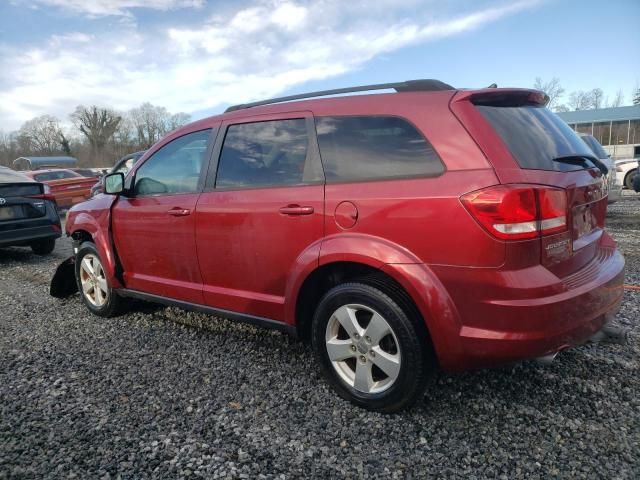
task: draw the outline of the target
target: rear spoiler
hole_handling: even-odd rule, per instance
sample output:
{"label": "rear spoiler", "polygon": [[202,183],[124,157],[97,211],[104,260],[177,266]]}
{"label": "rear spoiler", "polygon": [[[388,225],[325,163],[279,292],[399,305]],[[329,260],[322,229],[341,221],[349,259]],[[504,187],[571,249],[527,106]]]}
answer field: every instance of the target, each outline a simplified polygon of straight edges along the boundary
{"label": "rear spoiler", "polygon": [[476,105],[515,107],[529,105],[547,106],[549,98],[543,91],[532,89],[498,88],[486,88],[477,90],[459,90],[452,100],[452,102],[469,101]]}

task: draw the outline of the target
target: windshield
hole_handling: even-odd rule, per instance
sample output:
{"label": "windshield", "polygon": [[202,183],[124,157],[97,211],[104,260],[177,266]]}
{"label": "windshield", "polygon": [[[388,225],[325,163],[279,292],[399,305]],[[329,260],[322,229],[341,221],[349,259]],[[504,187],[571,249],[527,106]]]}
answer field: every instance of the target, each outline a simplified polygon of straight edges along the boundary
{"label": "windshield", "polygon": [[535,105],[519,106],[507,106],[475,105],[500,136],[521,168],[530,169],[559,171],[578,170],[591,167],[591,162],[587,161],[582,164],[555,161],[562,158],[577,157],[594,158],[594,153],[567,124],[556,115],[544,107]]}

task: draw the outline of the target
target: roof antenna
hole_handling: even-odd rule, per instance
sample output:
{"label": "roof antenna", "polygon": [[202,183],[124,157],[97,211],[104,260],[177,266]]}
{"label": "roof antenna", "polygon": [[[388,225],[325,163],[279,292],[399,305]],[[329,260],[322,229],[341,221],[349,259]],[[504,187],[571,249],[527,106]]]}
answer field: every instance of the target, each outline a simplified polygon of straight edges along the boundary
{"label": "roof antenna", "polygon": [[486,88],[497,88],[497,84],[495,83],[493,83],[491,84]]}

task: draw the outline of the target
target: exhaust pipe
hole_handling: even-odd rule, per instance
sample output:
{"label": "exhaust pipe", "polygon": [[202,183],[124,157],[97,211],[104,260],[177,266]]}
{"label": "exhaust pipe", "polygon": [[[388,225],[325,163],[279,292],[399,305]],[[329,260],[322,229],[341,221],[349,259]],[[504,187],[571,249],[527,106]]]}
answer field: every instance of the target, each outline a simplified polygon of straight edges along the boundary
{"label": "exhaust pipe", "polygon": [[537,364],[545,366],[551,365],[558,354],[560,352],[555,352],[541,357],[536,357],[534,360]]}

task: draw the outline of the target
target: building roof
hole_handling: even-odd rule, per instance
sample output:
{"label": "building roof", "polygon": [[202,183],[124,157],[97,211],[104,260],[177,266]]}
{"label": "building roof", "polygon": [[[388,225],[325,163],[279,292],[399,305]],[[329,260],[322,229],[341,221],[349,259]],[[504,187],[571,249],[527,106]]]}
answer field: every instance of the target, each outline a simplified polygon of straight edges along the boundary
{"label": "building roof", "polygon": [[640,105],[627,106],[608,108],[584,110],[567,112],[561,112],[557,113],[559,117],[569,124],[578,123],[607,122],[605,121],[623,121],[640,119]]}
{"label": "building roof", "polygon": [[13,161],[13,166],[23,169],[32,169],[44,166],[57,166],[55,167],[74,166],[77,164],[77,158],[66,156],[33,156],[31,157],[19,157]]}

